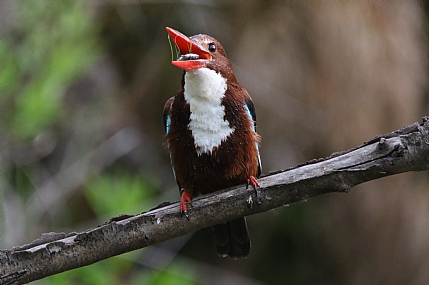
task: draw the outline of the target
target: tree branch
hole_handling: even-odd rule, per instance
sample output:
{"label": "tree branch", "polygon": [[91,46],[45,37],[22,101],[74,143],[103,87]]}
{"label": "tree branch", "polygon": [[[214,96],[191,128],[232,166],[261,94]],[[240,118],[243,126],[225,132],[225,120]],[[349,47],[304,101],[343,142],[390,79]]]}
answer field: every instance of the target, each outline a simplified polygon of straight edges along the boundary
{"label": "tree branch", "polygon": [[0,284],[22,284],[65,271],[91,264],[104,259],[171,239],[199,229],[240,217],[264,212],[275,208],[329,192],[347,192],[355,185],[382,177],[409,171],[420,171],[429,169],[429,117],[424,117],[421,124],[415,123],[389,134],[379,136],[353,149],[339,153],[335,153],[324,159],[313,160],[297,167],[268,174],[258,179],[260,186],[257,192],[242,185],[195,198],[189,213],[189,220],[180,216],[179,203],[169,203],[135,216],[123,216],[114,218],[102,226],[79,233],[53,233],[43,234],[41,238],[27,245],[0,251]]}

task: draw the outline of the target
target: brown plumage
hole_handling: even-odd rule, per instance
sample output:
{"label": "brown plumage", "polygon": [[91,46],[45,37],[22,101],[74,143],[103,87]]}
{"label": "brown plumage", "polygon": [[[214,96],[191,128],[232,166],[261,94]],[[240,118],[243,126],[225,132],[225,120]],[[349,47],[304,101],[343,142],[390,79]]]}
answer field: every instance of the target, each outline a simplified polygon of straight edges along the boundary
{"label": "brown plumage", "polygon": [[[184,70],[181,83],[182,87],[175,95],[166,102],[164,109],[164,115],[167,134],[166,138],[177,183],[182,193],[182,203],[181,210],[187,215],[187,201],[196,195],[208,193],[239,184],[248,182],[256,188],[257,182],[252,178],[260,176],[261,167],[259,156],[258,145],[260,138],[256,131],[256,119],[253,104],[249,95],[245,89],[239,85],[235,77],[231,63],[227,60],[225,51],[218,41],[206,35],[197,35],[187,39],[193,43],[185,48],[173,38],[181,50],[183,56],[185,50],[190,55],[178,63]],[[226,123],[231,132],[209,151],[205,151],[196,143],[195,136],[190,126],[191,118],[191,108],[185,94],[186,82],[186,73],[203,68],[212,70],[226,79],[226,89],[220,101],[220,110],[224,111],[223,122],[207,122],[207,124]],[[216,243],[219,254],[223,256],[228,255],[235,258],[248,256],[250,248],[250,242],[244,217],[221,225],[214,226]],[[194,53],[198,55],[199,50],[195,51],[195,45],[205,52],[210,50],[210,55],[200,53],[199,57],[204,59],[194,60]]]}

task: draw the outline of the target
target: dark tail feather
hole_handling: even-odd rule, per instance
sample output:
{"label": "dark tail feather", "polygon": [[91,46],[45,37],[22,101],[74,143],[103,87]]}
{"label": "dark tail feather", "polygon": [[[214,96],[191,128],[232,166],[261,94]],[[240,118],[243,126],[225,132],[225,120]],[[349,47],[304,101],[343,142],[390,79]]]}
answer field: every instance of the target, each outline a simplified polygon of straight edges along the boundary
{"label": "dark tail feather", "polygon": [[248,256],[250,251],[250,239],[249,237],[246,223],[245,218],[240,218],[228,222],[224,224],[213,225],[216,247],[219,255],[223,257],[229,256],[233,258],[243,258]]}

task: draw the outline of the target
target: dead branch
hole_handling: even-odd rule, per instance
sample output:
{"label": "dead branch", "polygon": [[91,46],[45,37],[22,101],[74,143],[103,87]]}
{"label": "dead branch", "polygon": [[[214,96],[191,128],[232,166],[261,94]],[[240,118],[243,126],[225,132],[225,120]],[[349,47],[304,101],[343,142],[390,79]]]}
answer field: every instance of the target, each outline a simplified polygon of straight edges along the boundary
{"label": "dead branch", "polygon": [[242,185],[199,197],[194,199],[188,220],[180,215],[178,203],[169,203],[135,216],[123,216],[115,218],[101,226],[78,233],[53,233],[43,234],[41,238],[27,245],[0,251],[0,284],[22,284],[65,271],[91,264],[110,257],[158,243],[206,227],[240,217],[264,212],[275,208],[329,192],[348,192],[352,187],[361,183],[387,176],[410,171],[420,171],[429,169],[429,117],[424,117],[421,124],[415,123],[388,134],[379,136],[353,149],[339,153],[335,153],[324,159],[314,160],[293,168],[268,174],[259,179],[260,187],[257,192]]}

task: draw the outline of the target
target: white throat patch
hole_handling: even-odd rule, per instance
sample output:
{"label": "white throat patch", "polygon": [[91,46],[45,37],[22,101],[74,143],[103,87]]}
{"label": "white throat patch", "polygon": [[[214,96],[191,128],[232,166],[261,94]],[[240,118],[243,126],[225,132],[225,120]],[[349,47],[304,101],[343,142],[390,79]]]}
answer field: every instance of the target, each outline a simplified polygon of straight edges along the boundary
{"label": "white throat patch", "polygon": [[188,127],[192,132],[198,155],[205,153],[211,153],[214,147],[219,146],[235,129],[230,127],[228,121],[224,119],[225,115],[225,109],[221,102],[227,88],[226,79],[214,71],[207,68],[201,68],[195,70],[186,72],[185,77],[185,83],[184,92],[185,100],[190,104],[190,122]]}

